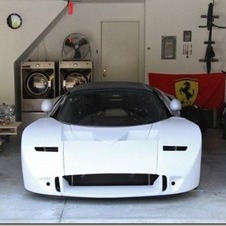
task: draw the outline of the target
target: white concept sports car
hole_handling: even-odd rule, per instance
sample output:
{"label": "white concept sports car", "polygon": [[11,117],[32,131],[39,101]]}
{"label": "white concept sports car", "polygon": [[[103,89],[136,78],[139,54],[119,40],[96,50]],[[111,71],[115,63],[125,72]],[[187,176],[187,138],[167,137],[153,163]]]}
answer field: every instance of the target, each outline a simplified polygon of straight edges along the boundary
{"label": "white concept sports car", "polygon": [[30,191],[35,193],[58,196],[109,198],[120,197],[135,197],[168,195],[186,192],[195,188],[199,185],[200,175],[202,138],[199,126],[178,115],[181,108],[180,101],[174,99],[157,89],[141,83],[119,82],[102,82],[98,83],[89,83],[77,86],[58,98],[52,105],[49,100],[45,100],[42,105],[43,111],[47,112],[47,116],[32,123],[23,130],[21,148],[23,177],[25,188]]}

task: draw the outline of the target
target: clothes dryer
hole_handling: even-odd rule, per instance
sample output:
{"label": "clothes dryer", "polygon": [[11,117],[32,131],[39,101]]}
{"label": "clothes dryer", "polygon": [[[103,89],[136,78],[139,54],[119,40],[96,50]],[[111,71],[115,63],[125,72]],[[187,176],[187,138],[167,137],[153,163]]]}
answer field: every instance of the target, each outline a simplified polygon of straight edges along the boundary
{"label": "clothes dryer", "polygon": [[21,103],[22,111],[30,112],[37,111],[41,111],[41,104],[44,98],[45,99],[52,99],[56,97],[55,84],[55,62],[41,61],[39,62],[22,62],[21,65],[21,96],[22,98]]}
{"label": "clothes dryer", "polygon": [[59,63],[59,67],[58,71],[59,75],[59,86],[58,91],[59,89],[59,94],[61,95],[66,92],[70,89],[76,86],[84,83],[88,83],[92,81],[92,61],[88,60],[84,60],[82,61],[60,61]]}

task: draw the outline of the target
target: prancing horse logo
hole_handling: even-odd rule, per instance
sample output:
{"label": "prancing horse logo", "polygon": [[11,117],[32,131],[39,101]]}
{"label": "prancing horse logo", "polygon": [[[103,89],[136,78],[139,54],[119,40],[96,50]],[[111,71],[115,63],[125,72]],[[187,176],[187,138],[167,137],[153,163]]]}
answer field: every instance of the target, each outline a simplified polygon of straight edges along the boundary
{"label": "prancing horse logo", "polygon": [[193,105],[197,97],[198,93],[198,89],[199,85],[197,80],[187,79],[181,79],[175,81],[175,92],[177,99],[181,100],[182,106],[188,106]]}

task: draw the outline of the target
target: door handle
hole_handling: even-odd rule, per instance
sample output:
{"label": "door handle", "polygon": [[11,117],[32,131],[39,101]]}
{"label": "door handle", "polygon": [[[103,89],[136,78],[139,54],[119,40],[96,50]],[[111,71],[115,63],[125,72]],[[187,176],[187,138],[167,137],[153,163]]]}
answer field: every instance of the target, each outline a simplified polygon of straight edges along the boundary
{"label": "door handle", "polygon": [[102,72],[102,75],[103,77],[107,77],[107,70],[105,68]]}

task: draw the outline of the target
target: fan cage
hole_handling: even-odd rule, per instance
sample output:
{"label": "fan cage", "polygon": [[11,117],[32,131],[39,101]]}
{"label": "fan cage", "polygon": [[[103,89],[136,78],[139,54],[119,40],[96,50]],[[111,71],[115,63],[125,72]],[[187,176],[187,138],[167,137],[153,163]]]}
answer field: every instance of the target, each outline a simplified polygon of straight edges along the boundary
{"label": "fan cage", "polygon": [[[89,41],[87,37],[80,33],[71,33],[73,34],[69,34],[64,40],[62,48],[61,56],[62,60],[79,60],[90,59],[91,57],[90,45]],[[81,44],[78,42],[82,41],[85,42]],[[69,43],[68,41],[69,39]]]}

